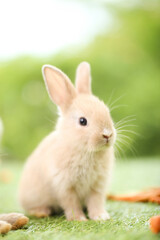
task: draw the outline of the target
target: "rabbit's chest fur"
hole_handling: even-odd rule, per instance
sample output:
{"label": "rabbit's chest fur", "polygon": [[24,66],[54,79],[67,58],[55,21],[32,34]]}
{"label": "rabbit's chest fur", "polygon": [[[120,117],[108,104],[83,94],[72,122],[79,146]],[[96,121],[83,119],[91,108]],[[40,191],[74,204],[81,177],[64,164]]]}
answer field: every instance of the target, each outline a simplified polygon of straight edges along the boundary
{"label": "rabbit's chest fur", "polygon": [[83,201],[90,192],[92,188],[93,189],[98,188],[99,191],[104,190],[105,186],[105,180],[107,176],[107,167],[110,160],[106,150],[104,153],[88,153],[83,151],[79,151],[77,150],[75,155],[73,154],[67,156],[68,158],[65,165],[58,171],[60,175],[59,176],[59,182],[54,182],[58,187],[59,185],[59,191],[62,192],[66,188],[74,188],[78,195],[81,200]]}
{"label": "rabbit's chest fur", "polygon": [[[90,194],[91,190],[95,190],[101,192],[105,192],[106,186],[106,182],[108,177],[107,175],[109,174],[108,170],[110,170],[110,163],[111,159],[108,159],[109,155],[108,157],[107,151],[106,151],[102,153],[86,154],[79,154],[78,158],[75,159],[73,157],[69,170],[70,182],[73,186],[82,202],[84,202],[88,195]],[[76,160],[79,164],[75,163],[74,159],[75,161]]]}
{"label": "rabbit's chest fur", "polygon": [[[70,180],[73,185],[78,193],[80,193],[82,190],[84,194],[85,194],[93,184],[96,180],[98,174],[99,168],[98,170],[98,165],[94,156],[87,154],[79,154],[78,158],[77,155],[75,160],[73,156],[73,158],[69,165],[70,165],[68,170],[69,172]],[[76,159],[76,163],[75,161]]]}

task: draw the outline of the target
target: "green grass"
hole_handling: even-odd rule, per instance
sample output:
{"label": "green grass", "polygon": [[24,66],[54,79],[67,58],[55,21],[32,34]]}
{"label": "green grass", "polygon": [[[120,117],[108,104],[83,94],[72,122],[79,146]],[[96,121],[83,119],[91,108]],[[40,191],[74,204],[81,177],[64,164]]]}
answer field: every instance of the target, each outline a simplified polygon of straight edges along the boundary
{"label": "green grass", "polygon": [[[24,240],[33,239],[39,240],[43,239],[48,240],[54,239],[55,240],[76,240],[80,239],[87,240],[91,239],[96,240],[102,239],[115,240],[127,240],[133,239],[137,240],[142,239],[149,240],[160,239],[160,235],[155,235],[150,232],[148,221],[151,216],[160,214],[160,206],[156,205],[157,204],[116,202],[108,201],[106,204],[106,208],[111,216],[111,220],[104,222],[96,222],[92,221],[84,222],[66,222],[64,215],[41,219],[31,218],[29,224],[24,228],[20,230],[10,232],[6,235],[1,237],[0,238],[8,240]],[[118,161],[115,167],[113,179],[110,192],[115,193],[119,193],[130,192],[154,186],[160,185],[160,159],[135,159],[137,160],[123,161]],[[22,167],[22,165],[18,163],[6,163],[2,164],[2,168],[8,168],[12,173],[12,181],[7,184],[0,183],[0,212],[21,211],[16,196],[18,181]]]}

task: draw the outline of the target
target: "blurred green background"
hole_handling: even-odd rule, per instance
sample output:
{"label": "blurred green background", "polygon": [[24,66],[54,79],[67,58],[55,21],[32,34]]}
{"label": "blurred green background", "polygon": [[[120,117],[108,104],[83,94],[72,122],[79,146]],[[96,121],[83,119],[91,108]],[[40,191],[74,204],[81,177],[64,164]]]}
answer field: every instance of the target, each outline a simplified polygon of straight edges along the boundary
{"label": "blurred green background", "polygon": [[125,143],[121,146],[124,150],[126,156],[133,156],[134,154],[138,156],[160,155],[160,50],[160,6],[159,1],[140,1],[136,4],[126,6],[122,4],[112,4],[104,1],[99,3],[103,9],[111,14],[114,20],[111,29],[104,31],[93,38],[87,44],[83,44],[76,47],[68,47],[55,54],[45,57],[22,56],[11,60],[0,62],[0,117],[2,118],[4,126],[4,132],[1,152],[7,155],[7,158],[13,158],[24,161],[27,157],[40,141],[46,135],[53,129],[56,118],[56,106],[50,101],[45,88],[41,73],[41,69],[42,65],[48,63],[56,66],[66,73],[73,82],[75,78],[75,71],[78,64],[82,61],[88,61],[91,65],[93,83],[92,84],[93,93],[101,98],[106,104],[110,99],[110,104],[114,102],[114,106],[119,105],[112,112],[113,119],[116,122],[127,116],[132,116],[137,120],[130,123],[136,124],[136,127],[126,127],[126,129],[135,131],[138,135],[130,133],[131,140],[128,148]]}

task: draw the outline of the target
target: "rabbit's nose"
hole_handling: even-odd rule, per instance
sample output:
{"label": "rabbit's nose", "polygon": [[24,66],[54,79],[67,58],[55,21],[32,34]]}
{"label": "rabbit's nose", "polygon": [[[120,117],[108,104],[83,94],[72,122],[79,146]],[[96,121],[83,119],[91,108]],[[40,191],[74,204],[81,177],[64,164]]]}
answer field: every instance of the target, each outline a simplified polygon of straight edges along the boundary
{"label": "rabbit's nose", "polygon": [[102,138],[105,138],[107,142],[108,143],[112,135],[112,131],[107,129],[104,129],[103,132],[102,136],[104,137]]}
{"label": "rabbit's nose", "polygon": [[108,144],[110,138],[112,135],[113,134],[107,135],[103,134],[103,138],[105,138]]}

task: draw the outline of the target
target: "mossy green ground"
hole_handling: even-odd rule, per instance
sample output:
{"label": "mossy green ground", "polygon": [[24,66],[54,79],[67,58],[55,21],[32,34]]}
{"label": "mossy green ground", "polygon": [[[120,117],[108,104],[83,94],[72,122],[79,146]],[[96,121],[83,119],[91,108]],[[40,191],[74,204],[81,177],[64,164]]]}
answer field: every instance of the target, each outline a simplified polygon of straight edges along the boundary
{"label": "mossy green ground", "polygon": [[[84,222],[78,222],[74,221],[70,222],[66,222],[64,215],[51,217],[43,219],[30,218],[29,224],[24,228],[20,230],[10,232],[6,235],[0,237],[0,238],[8,240],[23,240],[34,239],[38,240],[42,239],[49,240],[53,239],[56,240],[62,239],[63,240],[72,240],[81,239],[86,240],[90,239],[97,240],[103,239],[114,240],[128,240],[133,239],[137,240],[141,239],[148,240],[160,239],[160,234],[156,235],[152,234],[149,229],[149,225],[148,221],[151,216],[160,214],[160,206],[149,203],[132,203],[108,201],[106,204],[106,208],[111,216],[111,220],[104,222],[96,222],[92,221]],[[136,191],[155,186],[160,186],[160,159],[133,159],[131,160],[117,161],[115,168],[110,192],[115,193],[120,193]],[[6,163],[8,162],[2,164],[1,169],[5,168],[12,172],[12,180],[9,184],[0,183],[0,212],[5,212],[16,211],[21,212],[17,199],[17,188],[20,175],[22,168],[22,163]]]}

